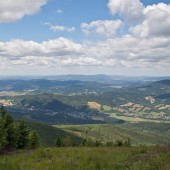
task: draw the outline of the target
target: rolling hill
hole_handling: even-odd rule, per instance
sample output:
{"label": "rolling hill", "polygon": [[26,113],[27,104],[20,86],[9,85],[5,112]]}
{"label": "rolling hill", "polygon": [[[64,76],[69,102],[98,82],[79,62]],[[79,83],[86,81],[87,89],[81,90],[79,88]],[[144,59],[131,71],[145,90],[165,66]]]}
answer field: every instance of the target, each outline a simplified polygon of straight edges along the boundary
{"label": "rolling hill", "polygon": [[[140,78],[143,83],[137,83],[132,86],[114,86],[114,80],[112,85],[99,82],[94,82],[94,81],[106,79],[102,76],[96,76],[93,82],[85,78],[81,80],[71,80],[74,76],[69,79],[53,79],[47,80],[43,79],[23,80],[0,80],[1,86],[0,99],[0,103],[4,104],[16,117],[20,117],[47,123],[50,124],[83,124],[120,123],[120,120],[124,121],[135,120],[162,122],[168,122],[170,119],[170,102],[169,98],[170,90],[170,80],[166,79],[157,81],[147,81],[147,78]],[[139,78],[134,78],[133,79],[133,83],[139,80]],[[132,80],[130,77],[128,81]],[[9,91],[11,90],[17,90],[15,91]],[[115,78],[119,79],[120,77]]]}
{"label": "rolling hill", "polygon": [[82,139],[80,137],[76,136],[73,134],[67,132],[59,128],[54,127],[47,124],[36,122],[27,121],[27,123],[31,129],[35,130],[37,131],[39,135],[41,140],[41,144],[45,147],[53,147],[55,146],[55,142],[58,137],[63,138],[67,136],[70,136],[75,142],[76,143],[81,143],[82,141]]}
{"label": "rolling hill", "polygon": [[130,138],[133,145],[146,144],[146,145],[157,144],[169,144],[170,138],[169,124],[163,124],[151,123],[153,124],[148,123],[142,124],[143,123],[139,124],[131,124],[115,125],[107,124],[99,125],[101,124],[93,125],[69,125],[55,126],[67,132],[68,132],[78,136],[82,138],[89,138],[95,141],[95,140],[99,140],[105,143],[108,141],[116,142],[116,140],[122,139],[124,140],[128,138]]}

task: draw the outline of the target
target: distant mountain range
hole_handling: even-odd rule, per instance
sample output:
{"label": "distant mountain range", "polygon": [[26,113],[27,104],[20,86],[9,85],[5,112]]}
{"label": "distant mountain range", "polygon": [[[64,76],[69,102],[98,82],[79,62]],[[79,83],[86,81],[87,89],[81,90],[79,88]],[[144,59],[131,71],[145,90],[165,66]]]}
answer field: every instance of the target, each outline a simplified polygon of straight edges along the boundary
{"label": "distant mountain range", "polygon": [[157,81],[165,79],[170,79],[170,76],[159,77],[145,76],[132,76],[114,75],[106,75],[102,74],[92,75],[75,75],[69,74],[71,75],[56,75],[38,76],[39,75],[35,76],[0,76],[0,80],[33,80],[42,79],[49,80],[66,81],[74,80],[90,82],[108,83],[112,84],[116,83],[117,84],[121,84],[125,82],[130,82],[128,83],[137,82],[149,81],[149,82],[153,81]]}

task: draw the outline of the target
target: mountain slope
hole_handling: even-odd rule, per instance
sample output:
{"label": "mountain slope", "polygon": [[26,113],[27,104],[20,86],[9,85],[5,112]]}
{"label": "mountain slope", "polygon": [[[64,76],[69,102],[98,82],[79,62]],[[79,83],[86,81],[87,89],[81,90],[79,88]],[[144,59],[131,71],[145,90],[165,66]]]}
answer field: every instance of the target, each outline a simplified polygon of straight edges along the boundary
{"label": "mountain slope", "polygon": [[47,147],[54,146],[55,144],[55,140],[59,137],[63,138],[67,136],[73,137],[72,138],[75,142],[76,143],[81,143],[82,139],[79,137],[65,131],[61,129],[51,126],[47,124],[35,122],[27,121],[28,124],[30,128],[37,131],[39,135],[43,146]]}

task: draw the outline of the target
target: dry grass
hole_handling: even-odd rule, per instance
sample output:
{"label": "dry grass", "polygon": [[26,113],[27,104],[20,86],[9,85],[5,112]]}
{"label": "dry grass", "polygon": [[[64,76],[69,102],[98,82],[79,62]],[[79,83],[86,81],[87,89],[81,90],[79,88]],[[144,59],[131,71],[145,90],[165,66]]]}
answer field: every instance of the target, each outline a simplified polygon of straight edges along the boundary
{"label": "dry grass", "polygon": [[88,105],[90,108],[100,110],[101,106],[101,104],[94,102],[88,102]]}

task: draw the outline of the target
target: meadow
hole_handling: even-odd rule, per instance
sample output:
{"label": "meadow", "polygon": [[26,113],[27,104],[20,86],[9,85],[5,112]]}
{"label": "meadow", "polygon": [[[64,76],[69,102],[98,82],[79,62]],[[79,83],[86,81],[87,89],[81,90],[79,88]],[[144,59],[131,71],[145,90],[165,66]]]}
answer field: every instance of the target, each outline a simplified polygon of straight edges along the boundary
{"label": "meadow", "polygon": [[18,151],[18,153],[9,153],[12,155],[0,155],[0,170],[170,170],[170,146],[152,146],[148,147],[144,146],[137,146],[135,147],[76,147],[46,148],[40,149],[33,151]]}

